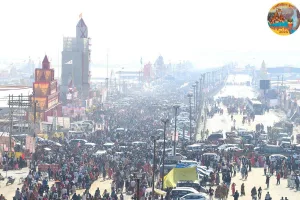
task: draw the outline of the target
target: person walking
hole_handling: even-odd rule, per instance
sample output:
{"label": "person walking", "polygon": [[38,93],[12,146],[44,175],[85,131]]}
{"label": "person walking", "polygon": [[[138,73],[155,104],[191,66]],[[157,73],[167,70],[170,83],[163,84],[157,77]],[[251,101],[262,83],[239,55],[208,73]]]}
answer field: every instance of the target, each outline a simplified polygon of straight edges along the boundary
{"label": "person walking", "polygon": [[267,188],[269,188],[270,176],[268,174],[266,177],[266,182]]}
{"label": "person walking", "polygon": [[277,175],[276,179],[277,177],[277,183],[275,184],[280,185],[280,180],[281,176],[279,172],[278,171]]}
{"label": "person walking", "polygon": [[244,183],[242,183],[241,188],[241,196],[245,196],[245,187]]}
{"label": "person walking", "polygon": [[257,192],[256,187],[253,187],[251,191],[251,194],[252,200],[257,200]]}
{"label": "person walking", "polygon": [[234,183],[232,183],[231,188],[232,192],[232,196],[234,196],[235,192],[235,188],[236,184]]}
{"label": "person walking", "polygon": [[234,198],[234,200],[238,200],[239,199],[239,195],[238,190],[236,190],[233,196]]}
{"label": "person walking", "polygon": [[262,189],[263,188],[259,187],[258,192],[258,199],[260,200],[262,195]]}
{"label": "person walking", "polygon": [[268,166],[266,162],[264,164],[264,174],[266,177],[267,169]]}
{"label": "person walking", "polygon": [[209,200],[213,200],[214,191],[210,186],[209,192],[208,190],[209,194]]}

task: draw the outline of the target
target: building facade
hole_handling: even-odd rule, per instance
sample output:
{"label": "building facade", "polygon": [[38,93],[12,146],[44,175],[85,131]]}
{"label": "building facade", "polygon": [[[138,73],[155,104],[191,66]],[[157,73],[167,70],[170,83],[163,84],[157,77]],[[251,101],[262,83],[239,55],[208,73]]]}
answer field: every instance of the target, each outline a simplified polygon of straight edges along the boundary
{"label": "building facade", "polygon": [[76,37],[64,37],[63,40],[62,63],[61,78],[61,88],[60,86],[61,94],[61,98],[64,103],[68,102],[67,101],[67,94],[68,96],[70,81],[72,83],[78,92],[78,97],[83,100],[89,99],[90,81],[90,56],[91,52],[90,47],[90,39],[88,36],[88,29],[85,23],[82,18],[81,18],[77,24],[76,29]]}
{"label": "building facade", "polygon": [[144,65],[143,73],[144,81],[151,81],[153,78],[153,74],[152,65],[149,61],[149,63]]}
{"label": "building facade", "polygon": [[[42,63],[42,68],[40,69],[35,69],[35,81],[33,84],[33,96],[32,100],[36,102],[37,102],[36,111],[36,119],[40,121],[48,121],[48,116],[53,116],[60,117],[62,114],[62,106],[60,102],[59,96],[58,85],[57,80],[54,79],[54,69],[50,69],[50,63],[48,59],[46,55]],[[33,109],[29,114],[29,119],[33,120],[34,113]]]}

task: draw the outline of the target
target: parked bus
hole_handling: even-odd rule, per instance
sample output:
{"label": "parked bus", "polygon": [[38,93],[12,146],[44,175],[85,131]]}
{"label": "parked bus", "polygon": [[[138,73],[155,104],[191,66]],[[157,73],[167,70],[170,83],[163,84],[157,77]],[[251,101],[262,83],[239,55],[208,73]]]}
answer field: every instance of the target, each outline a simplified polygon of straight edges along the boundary
{"label": "parked bus", "polygon": [[247,108],[256,115],[263,115],[264,113],[264,109],[263,105],[260,101],[252,99],[247,99]]}

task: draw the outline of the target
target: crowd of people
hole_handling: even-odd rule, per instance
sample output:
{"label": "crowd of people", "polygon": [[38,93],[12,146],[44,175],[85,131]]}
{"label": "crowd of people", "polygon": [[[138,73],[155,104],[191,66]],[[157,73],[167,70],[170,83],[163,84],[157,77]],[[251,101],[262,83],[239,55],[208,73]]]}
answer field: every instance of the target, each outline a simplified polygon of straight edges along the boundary
{"label": "crowd of people", "polygon": [[[167,83],[162,87],[168,87],[168,91],[157,92],[153,96],[153,91],[128,94],[104,105],[98,106],[90,115],[90,120],[95,123],[93,131],[78,135],[67,134],[63,137],[51,139],[60,145],[51,145],[50,153],[46,148],[50,146],[42,142],[39,143],[30,166],[30,170],[21,187],[15,191],[15,200],[33,200],[72,199],[76,200],[121,199],[143,197],[153,197],[158,198],[160,194],[152,194],[146,189],[151,187],[162,188],[160,165],[162,161],[163,151],[163,144],[158,142],[154,153],[154,140],[164,139],[164,125],[160,119],[170,119],[166,133],[167,141],[172,138],[174,122],[174,105],[181,102],[181,112],[188,104],[187,89],[179,89],[181,84]],[[192,141],[178,142],[181,148],[180,153],[184,154],[189,160],[195,160],[213,171],[209,176],[203,176],[200,184],[206,188],[209,197],[226,198],[230,195],[236,200],[241,196],[250,196],[254,199],[261,199],[265,195],[265,200],[271,200],[271,194],[268,190],[264,195],[261,185],[251,188],[247,188],[247,180],[252,167],[263,167],[267,189],[274,175],[276,179],[276,184],[280,184],[280,179],[290,177],[295,182],[290,182],[291,187],[299,188],[299,176],[296,172],[299,167],[294,156],[289,156],[285,159],[272,160],[267,156],[259,155],[252,151],[237,152],[233,150],[224,151],[212,146],[206,139],[199,141]],[[215,100],[211,98],[207,99],[207,106],[204,110],[208,117],[212,117],[216,114],[223,115],[225,111],[230,115],[239,112],[250,115],[247,111],[241,99],[236,99],[232,97]],[[203,142],[211,146],[197,153],[187,151],[186,146],[196,142]],[[218,159],[212,158],[207,158],[202,155],[208,152],[218,154]],[[21,161],[4,156],[3,162],[20,162],[19,166],[22,167]],[[245,183],[237,185],[233,180],[238,174]],[[98,188],[92,187],[94,185],[100,186],[107,183],[110,187],[102,191]],[[171,188],[167,188],[164,199],[171,199]],[[172,142],[166,142],[165,150],[172,147]],[[101,124],[102,130],[96,130],[96,124]],[[241,144],[244,148],[248,141],[244,140]],[[262,132],[261,127],[256,133]],[[210,130],[205,130],[207,136]],[[203,116],[199,118],[204,121]],[[197,116],[193,112],[193,117]],[[86,145],[92,143],[96,145]],[[208,184],[212,187],[207,188]]]}

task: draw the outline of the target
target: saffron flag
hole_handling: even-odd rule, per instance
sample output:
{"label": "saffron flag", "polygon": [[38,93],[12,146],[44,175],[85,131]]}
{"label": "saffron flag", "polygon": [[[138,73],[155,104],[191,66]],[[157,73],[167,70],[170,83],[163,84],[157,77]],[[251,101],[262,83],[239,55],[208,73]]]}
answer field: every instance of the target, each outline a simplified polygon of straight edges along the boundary
{"label": "saffron flag", "polygon": [[82,13],[80,13],[79,17],[81,20],[82,16]]}
{"label": "saffron flag", "polygon": [[165,176],[164,177],[164,183],[163,188],[172,188],[176,187],[177,182],[180,181],[193,181],[198,180],[197,171],[196,172],[196,167],[191,167],[189,168],[174,168]]}

